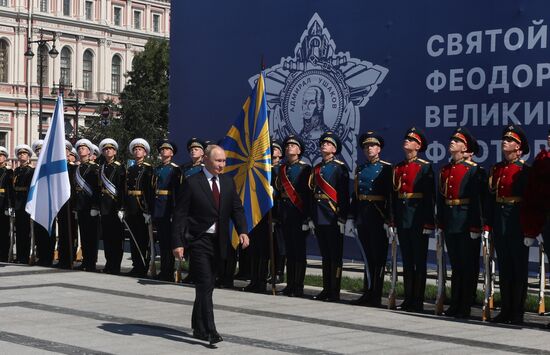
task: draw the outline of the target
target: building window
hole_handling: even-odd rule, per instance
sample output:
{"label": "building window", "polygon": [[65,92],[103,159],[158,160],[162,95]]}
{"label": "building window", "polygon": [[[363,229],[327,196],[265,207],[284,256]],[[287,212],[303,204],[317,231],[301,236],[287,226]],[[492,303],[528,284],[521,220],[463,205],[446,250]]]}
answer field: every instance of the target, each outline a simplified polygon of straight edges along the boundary
{"label": "building window", "polygon": [[118,55],[114,55],[112,61],[112,65],[111,86],[111,90],[112,94],[118,94],[120,93],[121,83],[121,59]]}
{"label": "building window", "polygon": [[8,148],[6,147],[8,147],[7,143],[7,139],[8,133],[6,132],[0,132],[0,146]]}
{"label": "building window", "polygon": [[83,89],[86,91],[90,92],[92,91],[93,79],[93,55],[91,51],[87,49],[84,53],[83,60]]}
{"label": "building window", "polygon": [[8,43],[4,40],[0,40],[0,82],[7,82],[8,78]]}
{"label": "building window", "polygon": [[38,55],[37,62],[37,76],[39,83],[40,81],[40,77],[41,59],[42,61],[42,83],[46,85],[48,84],[48,71],[49,65],[48,61],[49,55],[49,51],[48,47],[46,45],[39,47],[40,55]]}
{"label": "building window", "polygon": [[0,0],[0,6],[2,6],[7,7],[8,5],[8,0]]}
{"label": "building window", "polygon": [[61,52],[60,68],[61,68],[60,76],[60,80],[61,84],[68,85],[71,83],[71,52],[69,48],[68,47],[64,47]]}
{"label": "building window", "polygon": [[63,15],[66,16],[71,16],[71,0],[63,0]]}
{"label": "building window", "polygon": [[86,1],[85,6],[85,16],[86,20],[93,20],[93,1]]}
{"label": "building window", "polygon": [[40,11],[43,12],[48,12],[48,0],[40,0]]}
{"label": "building window", "polygon": [[114,15],[113,19],[115,27],[116,26],[121,26],[122,24],[122,8],[118,7],[114,7]]}
{"label": "building window", "polygon": [[157,32],[156,33],[160,32],[160,15],[156,14],[153,14],[153,32]]}
{"label": "building window", "polygon": [[141,11],[134,11],[133,13],[134,25],[134,29],[141,29]]}

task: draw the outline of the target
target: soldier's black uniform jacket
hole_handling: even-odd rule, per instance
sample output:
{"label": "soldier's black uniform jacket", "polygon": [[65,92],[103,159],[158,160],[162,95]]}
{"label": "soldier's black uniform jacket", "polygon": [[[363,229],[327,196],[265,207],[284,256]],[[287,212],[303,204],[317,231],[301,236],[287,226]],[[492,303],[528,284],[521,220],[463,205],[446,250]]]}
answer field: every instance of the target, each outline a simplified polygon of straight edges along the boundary
{"label": "soldier's black uniform jacket", "polygon": [[105,162],[100,168],[99,172],[100,176],[99,178],[100,196],[100,209],[101,215],[116,214],[121,209],[124,201],[125,191],[126,173],[125,169],[120,162],[115,160],[110,163]]}
{"label": "soldier's black uniform jacket", "polygon": [[15,169],[13,175],[14,206],[13,206],[16,211],[24,211],[27,201],[30,184],[31,184],[34,170],[29,164],[25,166],[20,166]]}
{"label": "soldier's black uniform jacket", "polygon": [[197,164],[193,164],[193,162],[189,162],[187,163],[182,165],[181,168],[182,176],[182,180],[187,178],[201,171],[204,166],[205,165],[201,163]]}
{"label": "soldier's black uniform jacket", "polygon": [[180,182],[182,173],[180,167],[176,164],[172,162],[166,164],[161,164],[154,169],[153,184],[154,196],[153,211],[152,218],[167,218],[171,217],[175,204],[175,197],[180,186]]}
{"label": "soldier's black uniform jacket", "polygon": [[398,228],[405,228],[420,227],[434,229],[434,208],[435,202],[434,195],[435,191],[434,176],[432,166],[428,161],[419,158],[415,158],[410,161],[406,160],[401,162],[394,167],[393,172],[394,204],[394,214],[396,222]]}
{"label": "soldier's black uniform jacket", "polygon": [[99,196],[100,192],[99,187],[99,173],[100,169],[99,165],[92,161],[87,161],[89,162],[82,163],[75,168],[74,177],[75,193],[74,204],[73,208],[77,211],[88,211],[93,208],[95,209],[99,209]]}
{"label": "soldier's black uniform jacket", "polygon": [[0,167],[0,212],[3,216],[5,210],[12,206],[13,192],[12,186],[13,182],[13,174],[14,174],[13,170],[9,168],[5,164]]}
{"label": "soldier's black uniform jacket", "polygon": [[335,225],[338,221],[345,223],[348,214],[349,206],[349,174],[347,168],[344,163],[335,159],[327,161],[323,161],[315,166],[310,176],[309,185],[313,192],[311,216],[315,224],[320,225]]}
{"label": "soldier's black uniform jacket", "polygon": [[352,199],[350,213],[350,217],[354,219],[357,224],[367,224],[382,221],[387,224],[393,225],[392,191],[392,168],[390,163],[380,160],[373,163],[367,162],[358,166],[355,173],[354,186],[354,191],[352,195]]}
{"label": "soldier's black uniform jacket", "polygon": [[311,201],[311,193],[308,184],[312,169],[310,165],[299,160],[292,164],[286,162],[278,166],[274,190],[277,191],[277,204],[276,217],[283,223],[291,219],[299,223],[303,223],[310,215]]}
{"label": "soldier's black uniform jacket", "polygon": [[153,199],[152,184],[153,169],[151,165],[145,161],[141,163],[137,163],[131,166],[127,169],[126,184],[126,188],[127,190],[124,207],[126,213],[130,214],[151,213],[151,207]]}
{"label": "soldier's black uniform jacket", "polygon": [[439,176],[439,190],[437,202],[437,213],[438,227],[443,229],[448,233],[480,232],[482,225],[482,200],[484,185],[484,173],[476,163],[471,161],[462,160],[456,162],[452,162],[444,166],[441,170]]}

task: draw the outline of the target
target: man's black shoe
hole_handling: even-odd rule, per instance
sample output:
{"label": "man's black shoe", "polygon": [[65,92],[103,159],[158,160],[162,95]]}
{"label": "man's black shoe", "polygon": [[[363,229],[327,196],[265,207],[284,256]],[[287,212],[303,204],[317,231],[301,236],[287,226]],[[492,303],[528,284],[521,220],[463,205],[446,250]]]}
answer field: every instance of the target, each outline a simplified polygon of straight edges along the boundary
{"label": "man's black shoe", "polygon": [[495,323],[508,323],[510,322],[510,318],[508,315],[501,312],[499,315],[492,319],[491,320],[490,322]]}
{"label": "man's black shoe", "polygon": [[367,305],[369,302],[369,296],[366,294],[364,294],[359,298],[351,301],[350,304],[355,305]]}
{"label": "man's black shoe", "polygon": [[213,332],[208,335],[208,340],[210,345],[214,345],[215,344],[223,341],[223,339],[217,332]]}
{"label": "man's black shoe", "polygon": [[324,290],[323,289],[320,293],[315,296],[314,297],[315,301],[316,300],[324,301],[328,299],[328,292]]}

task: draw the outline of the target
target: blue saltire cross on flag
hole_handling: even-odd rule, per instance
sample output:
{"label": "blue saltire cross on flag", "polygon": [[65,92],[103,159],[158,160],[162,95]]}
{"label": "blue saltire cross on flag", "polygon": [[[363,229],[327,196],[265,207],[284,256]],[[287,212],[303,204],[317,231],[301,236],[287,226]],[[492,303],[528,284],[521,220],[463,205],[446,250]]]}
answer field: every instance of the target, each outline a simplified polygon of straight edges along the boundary
{"label": "blue saltire cross on flag", "polygon": [[[222,142],[222,147],[226,150],[227,163],[224,173],[232,176],[243,205],[247,221],[249,232],[259,223],[262,218],[273,206],[273,199],[271,187],[271,153],[266,100],[265,93],[265,80],[261,72],[254,88],[242,107],[240,114]],[[233,248],[237,246],[239,241],[235,230],[233,230],[232,237]]]}
{"label": "blue saltire cross on flag", "polygon": [[46,135],[33,177],[31,184],[25,209],[32,219],[44,227],[51,234],[53,221],[60,209],[70,197],[71,194],[66,155],[64,123],[64,114],[63,97],[59,96],[56,103],[55,109],[51,123]]}

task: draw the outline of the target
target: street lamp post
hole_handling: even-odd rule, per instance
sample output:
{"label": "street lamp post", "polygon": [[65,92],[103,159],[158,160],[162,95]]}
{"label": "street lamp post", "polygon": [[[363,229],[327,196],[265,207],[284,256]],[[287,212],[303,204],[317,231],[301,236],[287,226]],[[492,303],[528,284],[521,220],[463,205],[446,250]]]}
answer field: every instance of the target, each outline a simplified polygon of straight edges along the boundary
{"label": "street lamp post", "polygon": [[24,55],[29,60],[33,58],[34,54],[32,51],[31,44],[36,43],[38,44],[39,71],[39,139],[43,138],[42,122],[43,104],[43,93],[44,59],[43,48],[47,48],[46,45],[49,41],[53,43],[52,49],[48,53],[52,59],[55,59],[59,53],[56,49],[55,44],[55,37],[52,39],[44,39],[44,35],[42,29],[40,31],[40,39],[34,41],[33,42],[29,36],[27,44],[27,49]]}
{"label": "street lamp post", "polygon": [[72,88],[72,84],[65,84],[60,82],[56,89],[55,84],[52,90],[52,95],[56,95],[59,92],[60,95],[64,96],[65,90],[69,89],[68,98],[73,98],[75,99],[74,103],[64,99],[65,106],[71,107],[75,112],[74,137],[72,137],[76,140],[78,139],[79,119],[79,114],[82,108],[86,106],[86,102],[80,99],[80,92],[78,89],[74,90]]}

